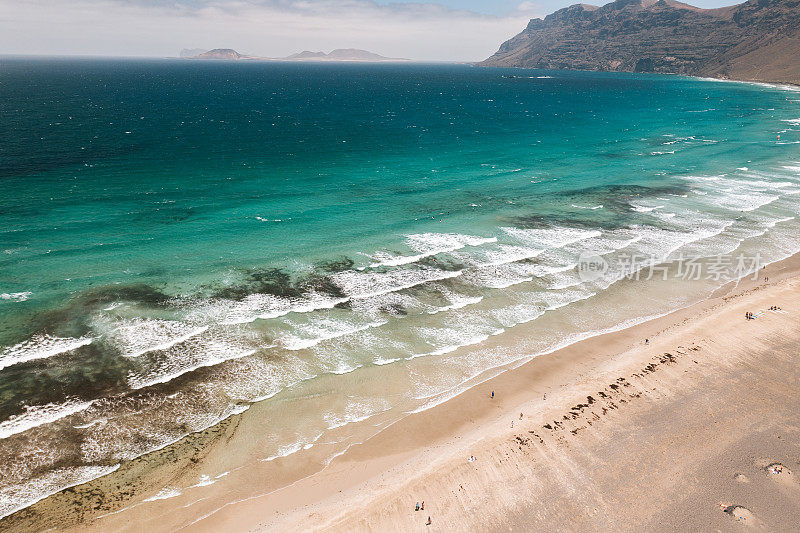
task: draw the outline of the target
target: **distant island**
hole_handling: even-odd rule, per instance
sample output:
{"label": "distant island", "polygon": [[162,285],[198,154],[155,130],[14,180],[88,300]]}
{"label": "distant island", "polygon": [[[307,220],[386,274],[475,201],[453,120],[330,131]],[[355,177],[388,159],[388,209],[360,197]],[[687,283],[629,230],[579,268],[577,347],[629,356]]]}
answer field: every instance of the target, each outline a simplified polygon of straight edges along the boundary
{"label": "distant island", "polygon": [[739,5],[715,9],[703,9],[673,0],[617,0],[601,7],[585,4],[577,4],[557,11],[543,19],[532,19],[521,33],[501,45],[498,51],[479,65],[488,66],[605,71],[649,72],[684,74],[710,77],[800,84],[800,0],[751,0]]}
{"label": "distant island", "polygon": [[200,49],[185,49],[181,51],[180,57],[186,59],[217,60],[254,60],[277,61],[315,61],[338,62],[373,62],[396,61],[410,61],[406,59],[385,57],[365,50],[355,49],[336,49],[329,53],[306,51],[279,58],[251,56],[242,54],[233,49],[218,48],[207,51]]}
{"label": "distant island", "polygon": [[190,56],[190,58],[197,59],[214,59],[229,60],[252,59],[248,56],[245,56],[232,49],[213,49],[213,50],[202,52],[194,56]]}
{"label": "distant island", "polygon": [[365,50],[355,49],[336,49],[327,54],[323,52],[317,52],[305,51],[282,58],[282,60],[291,61],[364,61],[368,62],[389,61],[409,61],[406,59],[385,57]]}

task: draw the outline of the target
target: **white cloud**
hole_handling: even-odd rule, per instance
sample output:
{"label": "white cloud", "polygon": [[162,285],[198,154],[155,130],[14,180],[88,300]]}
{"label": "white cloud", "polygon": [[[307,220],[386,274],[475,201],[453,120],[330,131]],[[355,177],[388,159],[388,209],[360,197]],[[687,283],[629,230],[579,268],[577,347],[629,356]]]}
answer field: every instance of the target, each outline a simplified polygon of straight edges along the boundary
{"label": "white cloud", "polygon": [[489,16],[427,3],[402,3],[380,5],[368,0],[222,0],[201,1],[183,0],[167,2],[152,0],[125,1],[119,0],[0,0],[0,53],[175,56],[181,48],[234,48],[244,53],[278,58],[304,49],[329,51],[334,48],[352,47],[365,49],[388,56],[424,60],[448,60],[467,61],[480,60],[492,54],[501,43],[523,29],[536,6],[527,1],[505,17]]}
{"label": "white cloud", "polygon": [[516,11],[520,13],[529,13],[533,14],[538,17],[542,13],[543,9],[541,5],[536,2],[530,1],[525,1],[516,6]]}

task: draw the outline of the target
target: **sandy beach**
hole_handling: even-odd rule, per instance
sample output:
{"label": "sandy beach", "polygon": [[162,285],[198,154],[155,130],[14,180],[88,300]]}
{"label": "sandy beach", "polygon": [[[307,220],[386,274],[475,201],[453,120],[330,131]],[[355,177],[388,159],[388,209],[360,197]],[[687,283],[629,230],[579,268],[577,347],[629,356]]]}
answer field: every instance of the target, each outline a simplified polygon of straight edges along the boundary
{"label": "sandy beach", "polygon": [[[600,337],[533,361],[417,418],[407,419],[325,472],[268,496],[227,508],[194,525],[193,530],[388,530],[599,530],[729,530],[741,526],[787,531],[796,529],[800,515],[800,487],[794,473],[800,466],[797,405],[800,376],[796,332],[800,279],[791,278],[767,287],[742,287],[733,294],[622,332]],[[381,473],[381,463],[391,454],[396,465]],[[744,321],[747,310],[759,314],[756,320]],[[427,435],[432,436],[426,445],[414,446]],[[414,511],[417,502],[425,502],[425,510]],[[764,311],[777,304],[783,311]]]}
{"label": "sandy beach", "polygon": [[[338,457],[325,468],[287,458],[265,464],[241,479],[235,494],[217,489],[187,504],[152,495],[155,487],[189,482],[199,470],[237,452],[236,441],[242,431],[236,418],[124,465],[113,474],[49,497],[3,520],[2,526],[23,532],[48,528],[107,531],[233,531],[368,530],[379,531],[528,530],[545,528],[555,530],[730,530],[747,527],[784,531],[796,530],[800,511],[800,419],[800,371],[798,330],[800,291],[797,256],[769,266],[757,281],[745,280],[737,287],[726,287],[709,300],[649,322],[582,341],[509,370],[429,410],[410,415]],[[757,314],[756,320],[744,320],[747,311]]]}

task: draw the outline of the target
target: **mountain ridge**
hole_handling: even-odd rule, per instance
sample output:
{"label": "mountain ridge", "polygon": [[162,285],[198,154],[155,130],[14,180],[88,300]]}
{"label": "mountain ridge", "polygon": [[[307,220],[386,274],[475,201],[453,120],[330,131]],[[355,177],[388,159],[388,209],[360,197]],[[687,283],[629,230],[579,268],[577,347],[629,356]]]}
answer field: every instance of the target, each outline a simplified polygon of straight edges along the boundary
{"label": "mountain ridge", "polygon": [[737,5],[714,9],[703,9],[674,0],[617,0],[602,6],[576,4],[559,10],[541,19],[531,19],[524,30],[501,45],[496,53],[477,65],[555,69],[670,73],[720,78],[800,84],[800,0],[751,0]]}

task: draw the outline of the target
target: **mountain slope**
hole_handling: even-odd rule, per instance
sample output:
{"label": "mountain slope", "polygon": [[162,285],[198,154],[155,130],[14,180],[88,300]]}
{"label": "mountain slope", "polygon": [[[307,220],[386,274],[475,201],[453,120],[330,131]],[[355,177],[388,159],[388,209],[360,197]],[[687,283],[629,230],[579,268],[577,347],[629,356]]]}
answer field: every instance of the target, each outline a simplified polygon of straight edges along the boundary
{"label": "mountain slope", "polygon": [[740,5],[710,10],[702,9],[672,0],[618,0],[601,7],[579,4],[562,9],[542,19],[532,19],[525,30],[502,45],[498,52],[480,64],[486,66],[502,66],[559,69],[650,72],[674,73],[740,79],[800,83],[800,0],[752,0]]}

